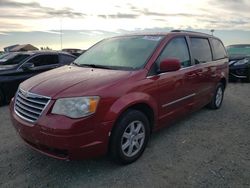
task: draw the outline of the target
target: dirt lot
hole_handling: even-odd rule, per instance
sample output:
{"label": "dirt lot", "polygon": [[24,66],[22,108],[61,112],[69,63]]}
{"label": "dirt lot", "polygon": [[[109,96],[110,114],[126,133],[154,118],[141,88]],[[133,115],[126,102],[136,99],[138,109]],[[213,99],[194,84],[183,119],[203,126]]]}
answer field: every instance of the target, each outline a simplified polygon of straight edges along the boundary
{"label": "dirt lot", "polygon": [[120,166],[111,162],[106,158],[84,161],[73,161],[69,162],[56,160],[42,155],[30,149],[19,139],[10,123],[8,111],[8,107],[1,107],[0,110],[1,129],[0,134],[0,187],[96,187],[207,187],[250,187],[250,84],[234,83],[229,85],[225,94],[224,104],[220,110],[214,111],[203,109],[195,113],[172,126],[154,134],[143,156],[135,163],[128,166]]}

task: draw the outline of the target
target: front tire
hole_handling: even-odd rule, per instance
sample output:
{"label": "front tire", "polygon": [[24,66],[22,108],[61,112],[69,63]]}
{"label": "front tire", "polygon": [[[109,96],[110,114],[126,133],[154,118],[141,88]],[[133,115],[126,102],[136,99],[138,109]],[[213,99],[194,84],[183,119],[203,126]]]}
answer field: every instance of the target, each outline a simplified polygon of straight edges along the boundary
{"label": "front tire", "polygon": [[219,109],[221,106],[223,101],[224,95],[224,90],[225,88],[223,84],[221,83],[220,82],[217,86],[212,99],[210,103],[208,105],[209,108],[212,109]]}
{"label": "front tire", "polygon": [[124,164],[128,164],[133,162],[137,160],[142,154],[146,147],[150,136],[150,127],[148,118],[141,112],[137,110],[128,110],[120,117],[112,132],[111,139],[110,148],[110,152],[111,156],[116,162]]}

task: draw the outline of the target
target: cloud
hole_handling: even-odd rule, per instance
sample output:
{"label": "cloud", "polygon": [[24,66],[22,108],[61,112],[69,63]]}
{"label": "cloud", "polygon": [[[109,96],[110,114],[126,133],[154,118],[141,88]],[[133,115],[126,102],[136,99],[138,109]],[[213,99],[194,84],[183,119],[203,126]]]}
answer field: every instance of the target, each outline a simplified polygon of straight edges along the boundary
{"label": "cloud", "polygon": [[1,32],[5,32],[5,28],[14,29],[18,29],[24,26],[22,24],[12,23],[7,22],[3,21],[0,20],[0,26],[1,24],[0,30]]}
{"label": "cloud", "polygon": [[[130,4],[129,7],[129,9],[133,12],[139,13],[141,15],[148,16],[165,17],[176,17],[174,16],[183,17],[198,17],[203,16],[198,14],[181,13],[167,13],[152,11],[150,11],[146,8],[142,9],[137,7]],[[161,17],[160,19],[162,19]]]}
{"label": "cloud", "polygon": [[[79,12],[75,11],[71,8],[66,7],[66,8],[59,9],[55,9],[50,7],[41,6],[39,3],[35,2],[26,3],[13,1],[11,0],[1,0],[0,3],[0,9],[4,14],[0,16],[0,18],[27,18],[31,19],[42,18],[46,17],[47,18],[52,17],[50,16],[57,17],[67,17],[69,18],[82,17],[82,18],[86,16],[86,14]],[[10,10],[11,9],[18,10],[15,14],[11,14],[11,13],[8,14],[6,10]],[[16,12],[12,10],[11,12]]]}
{"label": "cloud", "polygon": [[110,19],[134,19],[138,17],[140,15],[134,14],[120,13],[116,13],[118,14],[111,14],[105,15],[101,14],[103,15],[98,15],[98,17],[108,19],[112,18]]}
{"label": "cloud", "polygon": [[59,35],[63,34],[65,34],[60,31],[53,31],[49,30],[51,31],[41,31],[41,32],[53,34]]}
{"label": "cloud", "polygon": [[79,12],[72,11],[74,10],[70,8],[65,8],[60,10],[56,10],[51,8],[46,8],[48,9],[43,11],[43,12],[48,15],[51,16],[64,17],[68,17],[72,18],[77,17],[85,17],[86,15],[86,14]]}
{"label": "cloud", "polygon": [[12,1],[10,0],[1,0],[0,3],[0,7],[16,8],[24,7],[37,8],[41,8],[40,4],[36,2],[25,3]]}
{"label": "cloud", "polygon": [[241,14],[243,13],[244,15],[244,13],[249,14],[250,5],[249,0],[209,0],[209,4],[215,6],[215,7],[219,7],[223,9],[223,10],[227,10],[231,12],[237,12]]}
{"label": "cloud", "polygon": [[8,33],[0,32],[0,35],[4,35],[8,36],[9,34]]}
{"label": "cloud", "polygon": [[[51,5],[48,0],[46,1],[47,5],[43,4],[43,0],[0,0],[0,16],[1,32],[18,31],[53,31],[59,28],[59,19],[64,20],[63,29],[80,30],[85,30],[89,29],[96,30],[116,30],[120,29],[135,30],[138,28],[157,27],[171,27],[184,29],[190,27],[197,29],[204,29],[213,27],[215,29],[229,29],[238,27],[238,29],[250,30],[250,14],[248,13],[250,9],[250,0],[205,0],[198,3],[192,3],[198,0],[191,0],[180,5],[169,0],[155,0],[153,4],[146,1],[143,4],[137,1],[123,0],[116,0],[109,3],[107,7],[102,5],[96,6],[99,0],[91,0],[91,2],[76,1],[68,2],[61,1],[59,9],[54,1]],[[2,21],[7,21],[3,24],[1,24]],[[64,5],[69,7],[62,7]]]}

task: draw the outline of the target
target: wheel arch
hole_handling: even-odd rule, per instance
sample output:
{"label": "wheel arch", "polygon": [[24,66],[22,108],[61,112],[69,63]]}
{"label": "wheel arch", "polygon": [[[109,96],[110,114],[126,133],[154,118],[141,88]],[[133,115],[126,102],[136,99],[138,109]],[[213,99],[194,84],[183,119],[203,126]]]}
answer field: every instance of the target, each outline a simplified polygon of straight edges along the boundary
{"label": "wheel arch", "polygon": [[224,87],[224,90],[227,86],[227,81],[225,77],[223,77],[220,79],[220,83],[222,83]]}
{"label": "wheel arch", "polygon": [[[150,131],[151,133],[153,129],[157,122],[157,117],[158,113],[157,109],[157,105],[156,101],[152,98],[145,94],[138,95],[138,93],[129,95],[129,103],[126,99],[127,102],[125,106],[124,104],[124,99],[123,98],[119,99],[113,104],[111,108],[112,110],[108,113],[106,114],[106,118],[104,119],[108,119],[115,114],[116,118],[110,131],[110,134],[108,142],[108,151],[110,150],[110,146],[112,141],[112,134],[114,130],[117,125],[117,123],[124,113],[125,113],[129,110],[137,110],[142,112],[148,118],[150,125]],[[125,95],[124,98],[128,98]],[[136,97],[136,96],[140,96],[141,97]],[[123,107],[120,106],[124,105]]]}
{"label": "wheel arch", "polygon": [[110,110],[106,113],[104,117],[104,121],[114,120],[114,123],[112,129],[114,127],[121,116],[123,114],[128,110],[131,109],[135,109],[144,113],[150,122],[151,130],[156,122],[157,123],[156,119],[157,121],[158,110],[157,103],[155,99],[149,95],[145,93],[141,93],[137,92],[135,93],[131,93],[124,96],[118,99],[114,102],[110,108]]}

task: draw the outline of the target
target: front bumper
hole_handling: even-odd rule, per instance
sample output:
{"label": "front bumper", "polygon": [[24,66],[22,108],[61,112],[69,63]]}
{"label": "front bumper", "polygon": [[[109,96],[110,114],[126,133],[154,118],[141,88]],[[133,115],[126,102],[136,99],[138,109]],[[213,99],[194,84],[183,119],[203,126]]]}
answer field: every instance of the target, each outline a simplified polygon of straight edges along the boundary
{"label": "front bumper", "polygon": [[113,125],[112,121],[108,122],[98,123],[96,119],[91,117],[78,120],[71,119],[64,116],[52,115],[43,115],[34,125],[20,118],[14,111],[14,104],[13,99],[10,105],[11,119],[14,126],[20,136],[25,142],[27,144],[37,151],[46,155],[52,157],[59,159],[67,160],[84,159],[95,157],[103,155],[107,152],[110,132]]}

